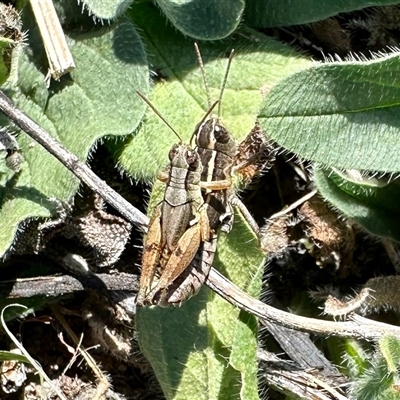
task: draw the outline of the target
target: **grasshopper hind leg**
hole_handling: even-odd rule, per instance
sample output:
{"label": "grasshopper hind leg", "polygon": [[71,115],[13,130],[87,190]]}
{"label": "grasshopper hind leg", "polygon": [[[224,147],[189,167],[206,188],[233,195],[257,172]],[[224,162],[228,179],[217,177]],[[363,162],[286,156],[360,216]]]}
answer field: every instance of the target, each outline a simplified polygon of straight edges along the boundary
{"label": "grasshopper hind leg", "polygon": [[166,305],[180,306],[185,301],[197,294],[199,292],[205,281],[211,268],[216,250],[217,242],[217,235],[213,233],[210,242],[202,242],[191,264],[185,271],[171,286],[167,288],[165,297],[166,301]]}

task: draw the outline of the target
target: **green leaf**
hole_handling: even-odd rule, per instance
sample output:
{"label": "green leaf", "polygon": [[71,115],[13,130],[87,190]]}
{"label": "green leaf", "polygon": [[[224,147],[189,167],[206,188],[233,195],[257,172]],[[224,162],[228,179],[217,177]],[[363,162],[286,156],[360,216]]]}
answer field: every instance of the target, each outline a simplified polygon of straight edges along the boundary
{"label": "green leaf", "polygon": [[0,360],[3,361],[11,361],[9,360],[17,361],[25,363],[30,363],[30,362],[26,357],[26,356],[8,351],[0,351]]}
{"label": "green leaf", "polygon": [[[288,47],[247,28],[243,27],[229,41],[201,44],[200,49],[204,60],[212,101],[218,100],[221,85],[227,64],[227,56],[234,47],[235,53],[222,101],[222,120],[235,138],[239,140],[243,139],[253,128],[263,93],[281,78],[295,71],[310,65],[309,61],[300,56]],[[151,62],[159,78],[154,87],[151,101],[174,128],[187,142],[190,138],[195,127],[208,109],[207,100],[200,70],[192,41],[186,39],[178,32],[166,24],[162,16],[155,14],[149,3],[134,5],[131,10],[133,21],[140,27],[148,52],[152,55]],[[168,160],[167,156],[172,144],[179,141],[167,126],[150,110],[149,110],[148,115],[138,134],[120,147],[120,162],[124,169],[137,179],[152,180]]]}
{"label": "green leaf", "polygon": [[231,34],[239,25],[245,4],[244,0],[217,1],[213,0],[206,2],[202,0],[156,0],[156,2],[175,27],[185,35],[202,40],[213,40],[225,38]]}
{"label": "green leaf", "polygon": [[[48,69],[41,39],[33,25],[29,30],[29,46],[24,47],[18,74],[19,79],[17,87],[4,87],[15,103],[39,124],[47,130],[67,148],[81,159],[85,161],[95,141],[106,135],[119,136],[128,134],[135,130],[141,120],[145,110],[143,102],[132,94],[138,89],[147,94],[148,89],[148,75],[147,62],[142,43],[132,24],[124,20],[107,28],[67,39],[76,64],[76,69],[69,75],[47,88],[44,79]],[[26,135],[23,131],[19,136],[19,145],[25,161],[20,172],[0,188],[0,255],[4,254],[12,242],[20,222],[33,217],[49,217],[55,212],[56,204],[48,199],[54,197],[61,200],[68,200],[77,192],[79,182],[64,166]]]}
{"label": "green leaf", "polygon": [[7,58],[7,54],[11,54],[11,47],[13,47],[12,43],[10,43],[9,39],[3,38],[5,37],[0,37],[0,85],[4,84],[4,83],[8,77],[10,72],[10,66],[9,62],[6,62]]}
{"label": "green leaf", "polygon": [[347,339],[342,342],[343,359],[345,360],[346,366],[349,372],[350,378],[354,379],[363,373],[368,366],[368,355],[359,342],[353,339]]}
{"label": "green leaf", "polygon": [[367,369],[363,375],[353,382],[350,393],[350,398],[356,400],[366,400],[373,399],[386,400],[383,394],[389,389],[392,382],[392,376],[388,372],[385,364],[382,359],[377,360],[373,360],[372,365]]}
{"label": "green leaf", "polygon": [[113,19],[124,13],[129,7],[134,0],[83,0],[83,2],[88,8],[91,14],[92,14],[99,18],[104,19]]}
{"label": "green leaf", "polygon": [[340,13],[352,11],[372,6],[380,6],[398,4],[397,0],[304,0],[300,1],[284,0],[247,0],[246,5],[245,14],[244,12],[246,23],[250,26],[256,28],[262,28],[284,26],[302,24],[319,21]]}
{"label": "green leaf", "polygon": [[400,343],[398,338],[390,336],[383,336],[379,341],[379,348],[387,364],[388,370],[391,373],[397,373],[397,369],[400,363]]}
{"label": "green leaf", "polygon": [[[367,364],[362,373],[352,380],[349,389],[349,398],[356,400],[367,400],[371,399],[384,400],[395,400],[399,398],[398,386],[399,378],[395,363],[398,365],[399,357],[399,345],[397,338],[385,337],[379,341],[379,347],[374,353],[365,355],[365,361]],[[388,369],[388,358],[392,365]],[[381,353],[382,347],[385,354]]]}
{"label": "green leaf", "polygon": [[[231,305],[204,286],[197,295],[178,308],[141,308],[137,309],[136,326],[142,351],[151,363],[167,399],[181,400],[188,399],[204,400],[231,399],[249,400],[258,399],[257,384],[257,361],[256,354],[258,325],[255,317],[246,313]],[[236,215],[232,232],[227,235],[220,234],[217,253],[214,264],[227,277],[254,297],[259,297],[261,288],[264,258],[253,235],[240,215]],[[243,252],[244,242],[247,246]]]}
{"label": "green leaf", "polygon": [[393,385],[381,393],[376,399],[377,400],[399,400],[399,395],[398,384],[393,384]]}
{"label": "green leaf", "polygon": [[385,186],[374,186],[357,184],[333,172],[329,172],[322,170],[315,170],[314,175],[314,179],[320,194],[339,210],[347,217],[354,220],[371,233],[383,237],[388,237],[400,242],[400,214],[398,204],[400,196],[400,185],[395,181]]}
{"label": "green leaf", "polygon": [[259,115],[262,127],[282,146],[302,157],[326,165],[342,168],[400,172],[400,143],[398,139],[400,132],[400,56],[396,53],[377,60],[365,62],[338,62],[319,65],[292,75],[275,86],[263,103]]}

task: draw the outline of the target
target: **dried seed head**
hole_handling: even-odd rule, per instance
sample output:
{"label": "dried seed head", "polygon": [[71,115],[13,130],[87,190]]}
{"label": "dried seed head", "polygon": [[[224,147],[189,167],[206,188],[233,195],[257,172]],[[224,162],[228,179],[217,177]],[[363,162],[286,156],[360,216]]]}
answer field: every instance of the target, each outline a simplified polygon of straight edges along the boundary
{"label": "dried seed head", "polygon": [[261,248],[271,257],[278,255],[284,251],[288,247],[289,243],[289,239],[287,231],[287,220],[289,219],[289,215],[284,215],[280,217],[272,220],[268,220],[266,225],[261,228]]}
{"label": "dried seed head", "polygon": [[260,174],[271,168],[275,160],[277,149],[266,137],[265,133],[256,122],[255,126],[245,139],[239,146],[234,161],[234,170],[239,176],[245,186],[251,183],[252,180]]}
{"label": "dried seed head", "polygon": [[355,244],[354,232],[350,224],[338,217],[337,213],[330,209],[326,203],[317,197],[313,197],[312,199],[304,203],[300,209],[300,213],[308,227],[307,231],[307,235],[315,245],[312,251],[313,255],[317,260],[317,264],[323,265],[334,262],[338,269],[341,265],[345,266],[351,264],[352,256],[354,250]]}
{"label": "dried seed head", "polygon": [[4,3],[0,3],[0,36],[7,39],[11,40],[13,42],[14,46],[19,44],[25,39],[25,35],[22,31],[22,24],[19,12],[11,5],[5,5]]}
{"label": "dried seed head", "polygon": [[355,297],[348,300],[341,300],[329,294],[325,303],[324,308],[324,313],[336,317],[344,317],[353,312],[363,307],[365,304],[372,291],[368,288],[364,288]]}

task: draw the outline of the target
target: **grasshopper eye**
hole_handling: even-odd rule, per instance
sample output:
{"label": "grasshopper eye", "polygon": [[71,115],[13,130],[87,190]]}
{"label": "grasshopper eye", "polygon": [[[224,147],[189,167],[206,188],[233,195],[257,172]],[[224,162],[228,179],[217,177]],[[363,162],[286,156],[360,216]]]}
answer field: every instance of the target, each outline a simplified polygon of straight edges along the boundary
{"label": "grasshopper eye", "polygon": [[228,143],[231,139],[231,138],[228,132],[222,125],[216,124],[214,127],[214,135],[216,142],[224,144]]}
{"label": "grasshopper eye", "polygon": [[178,152],[179,146],[178,144],[174,144],[170,151],[169,152],[169,160],[172,161],[174,159]]}
{"label": "grasshopper eye", "polygon": [[186,158],[188,163],[191,164],[197,160],[198,159],[198,155],[197,152],[190,150],[188,150],[186,154]]}

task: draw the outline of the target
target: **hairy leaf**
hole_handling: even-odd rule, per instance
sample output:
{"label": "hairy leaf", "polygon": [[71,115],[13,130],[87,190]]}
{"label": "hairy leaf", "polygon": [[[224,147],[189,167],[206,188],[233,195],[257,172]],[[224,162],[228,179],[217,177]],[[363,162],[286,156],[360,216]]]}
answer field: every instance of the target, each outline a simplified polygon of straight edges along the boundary
{"label": "hairy leaf", "polygon": [[247,24],[255,28],[260,28],[284,26],[303,24],[314,22],[330,17],[337,14],[361,9],[367,7],[397,4],[398,2],[394,0],[313,0],[302,1],[281,0],[246,0],[245,19]]}
{"label": "hairy leaf", "polygon": [[[29,28],[29,45],[24,48],[18,72],[19,81],[16,87],[10,85],[3,87],[18,106],[81,159],[85,161],[96,140],[106,135],[127,135],[137,127],[143,115],[145,108],[143,103],[133,94],[137,88],[146,93],[148,89],[148,73],[145,53],[140,39],[131,23],[122,21],[105,29],[69,38],[68,42],[76,64],[76,69],[69,75],[63,77],[60,82],[55,82],[47,89],[44,79],[48,68],[43,51],[42,42],[34,25]],[[33,217],[50,217],[56,211],[56,203],[48,199],[54,197],[60,200],[68,200],[77,192],[79,182],[66,168],[25,134],[21,133],[18,141],[25,161],[20,172],[0,188],[0,255],[2,255],[12,242],[20,222]]]}
{"label": "hairy leaf", "polygon": [[395,181],[385,186],[376,186],[357,184],[333,172],[329,172],[322,170],[316,170],[314,173],[315,182],[320,193],[326,199],[346,216],[354,220],[371,233],[383,237],[388,237],[400,242],[400,215],[398,205],[398,200],[400,197],[400,185]]}
{"label": "hairy leaf", "polygon": [[345,362],[347,368],[349,372],[350,377],[354,379],[362,373],[368,366],[368,356],[360,343],[353,339],[345,339],[342,344],[342,353],[344,349],[342,357]]}
{"label": "hairy leaf", "polygon": [[[389,371],[386,356],[390,357],[392,362],[396,362],[398,366],[398,344],[393,343],[398,340],[394,338],[383,338],[379,343],[379,349],[371,354],[365,354],[365,358],[363,362],[366,365],[362,372],[351,382],[349,389],[349,395],[351,399],[360,400],[367,400],[371,399],[382,400],[393,400],[398,399],[398,392],[397,388],[399,379],[396,368],[393,364],[394,371]],[[381,351],[383,345],[385,356],[383,358]],[[395,349],[389,350],[392,345]],[[393,353],[389,354],[391,350]]]}
{"label": "hairy leaf", "polygon": [[91,14],[92,14],[99,18],[104,19],[112,19],[117,17],[125,12],[129,7],[134,0],[83,0],[83,2],[88,8]]}
{"label": "hairy leaf", "polygon": [[262,125],[272,138],[285,148],[304,158],[326,165],[341,168],[400,172],[400,143],[398,139],[400,132],[400,91],[399,87],[400,57],[397,53],[371,61],[336,62],[316,66],[293,75],[274,86],[262,105],[259,116]]}
{"label": "hairy leaf", "polygon": [[390,336],[383,336],[379,341],[379,348],[383,356],[386,361],[388,369],[390,373],[397,373],[397,369],[400,361],[400,343],[398,338]]}
{"label": "hairy leaf", "polygon": [[245,4],[244,0],[217,1],[213,0],[206,2],[202,0],[156,0],[157,3],[175,27],[184,34],[197,39],[206,40],[213,40],[225,38],[233,32],[240,23],[241,17]]}

